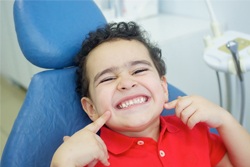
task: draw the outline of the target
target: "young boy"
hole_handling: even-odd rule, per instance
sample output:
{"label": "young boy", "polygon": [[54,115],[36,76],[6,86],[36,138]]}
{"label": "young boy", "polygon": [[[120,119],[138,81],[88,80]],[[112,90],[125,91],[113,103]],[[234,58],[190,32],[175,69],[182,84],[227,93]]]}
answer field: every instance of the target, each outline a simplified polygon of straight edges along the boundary
{"label": "young boy", "polygon": [[[149,166],[156,166],[193,167],[199,166],[206,167],[210,166],[225,167],[235,166],[238,167],[250,167],[250,135],[226,110],[198,96],[190,96],[180,97],[172,102],[168,102],[168,97],[167,80],[165,76],[165,66],[164,62],[161,58],[161,50],[149,42],[144,33],[140,30],[139,26],[132,22],[126,23],[122,23],[109,24],[89,34],[89,36],[84,42],[77,61],[79,67],[78,71],[78,90],[82,97],[81,102],[84,110],[93,122],[70,137],[65,137],[64,142],[57,150],[54,155],[51,163],[51,167],[109,166],[119,167],[128,166],[142,167]],[[161,113],[164,108],[169,109],[175,108],[176,116],[161,116]],[[218,128],[219,136],[209,133],[208,127]],[[100,137],[96,134],[100,129]]]}

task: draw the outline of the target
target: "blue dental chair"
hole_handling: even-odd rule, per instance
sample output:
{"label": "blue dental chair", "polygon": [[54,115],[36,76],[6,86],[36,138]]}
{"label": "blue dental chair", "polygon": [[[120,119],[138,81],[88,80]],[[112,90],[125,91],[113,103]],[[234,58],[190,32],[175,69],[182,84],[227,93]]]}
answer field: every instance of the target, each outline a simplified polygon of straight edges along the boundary
{"label": "blue dental chair", "polygon": [[[55,151],[63,141],[63,136],[67,135],[71,135],[91,122],[81,107],[80,98],[75,91],[75,83],[76,77],[75,73],[74,58],[81,46],[81,44],[88,32],[106,23],[105,19],[101,12],[92,0],[67,0],[63,1],[53,0],[16,0],[13,7],[14,13],[14,19],[17,37],[21,49],[25,57],[32,63],[37,66],[48,69],[48,70],[38,73],[33,76],[28,89],[25,100],[16,119],[6,144],[4,150],[1,160],[1,167],[49,167],[53,155]],[[170,84],[169,87],[170,101],[179,96],[185,95],[184,93]],[[174,110],[168,111],[164,110],[162,114],[173,114]]]}

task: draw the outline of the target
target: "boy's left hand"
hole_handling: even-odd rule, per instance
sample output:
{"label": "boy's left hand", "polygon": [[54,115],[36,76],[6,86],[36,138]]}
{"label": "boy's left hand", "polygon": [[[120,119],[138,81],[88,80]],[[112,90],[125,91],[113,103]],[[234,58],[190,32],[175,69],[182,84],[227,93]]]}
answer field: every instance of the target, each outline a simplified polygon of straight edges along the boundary
{"label": "boy's left hand", "polygon": [[176,116],[180,118],[184,124],[186,124],[191,130],[197,123],[201,122],[204,122],[209,126],[213,128],[217,128],[222,125],[222,122],[223,116],[227,111],[222,108],[219,106],[199,96],[185,96],[183,97],[179,97],[175,100],[170,102],[165,103],[164,106],[167,109],[171,109],[175,108]]}

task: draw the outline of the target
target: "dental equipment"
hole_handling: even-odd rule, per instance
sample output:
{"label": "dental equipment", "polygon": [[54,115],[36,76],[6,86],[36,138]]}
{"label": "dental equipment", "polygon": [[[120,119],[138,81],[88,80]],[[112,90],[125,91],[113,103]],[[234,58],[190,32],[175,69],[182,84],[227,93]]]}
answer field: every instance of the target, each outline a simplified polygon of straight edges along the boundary
{"label": "dental equipment", "polygon": [[232,99],[232,94],[230,85],[229,80],[227,77],[228,74],[232,74],[237,75],[240,82],[241,96],[240,124],[243,124],[245,100],[244,82],[243,77],[244,72],[250,71],[250,35],[234,31],[227,31],[222,33],[220,29],[220,25],[216,18],[209,0],[205,0],[207,5],[211,19],[211,27],[214,37],[206,36],[204,39],[205,45],[206,47],[204,53],[204,59],[208,66],[215,70],[217,75],[219,88],[220,98],[220,103],[222,106],[222,95],[220,85],[219,76],[218,72],[224,72],[226,76],[227,83],[227,92],[229,96],[227,96],[229,103],[228,110],[231,111]]}

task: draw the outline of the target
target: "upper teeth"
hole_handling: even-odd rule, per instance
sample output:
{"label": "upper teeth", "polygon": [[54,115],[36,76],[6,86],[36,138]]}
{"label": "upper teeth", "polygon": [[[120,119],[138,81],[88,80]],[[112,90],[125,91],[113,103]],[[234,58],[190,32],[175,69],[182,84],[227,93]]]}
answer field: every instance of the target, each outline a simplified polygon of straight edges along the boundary
{"label": "upper teeth", "polygon": [[121,103],[120,105],[119,103],[119,108],[122,108],[120,109],[125,108],[126,108],[132,105],[139,104],[140,104],[146,101],[146,97],[140,97],[138,98],[132,99]]}

